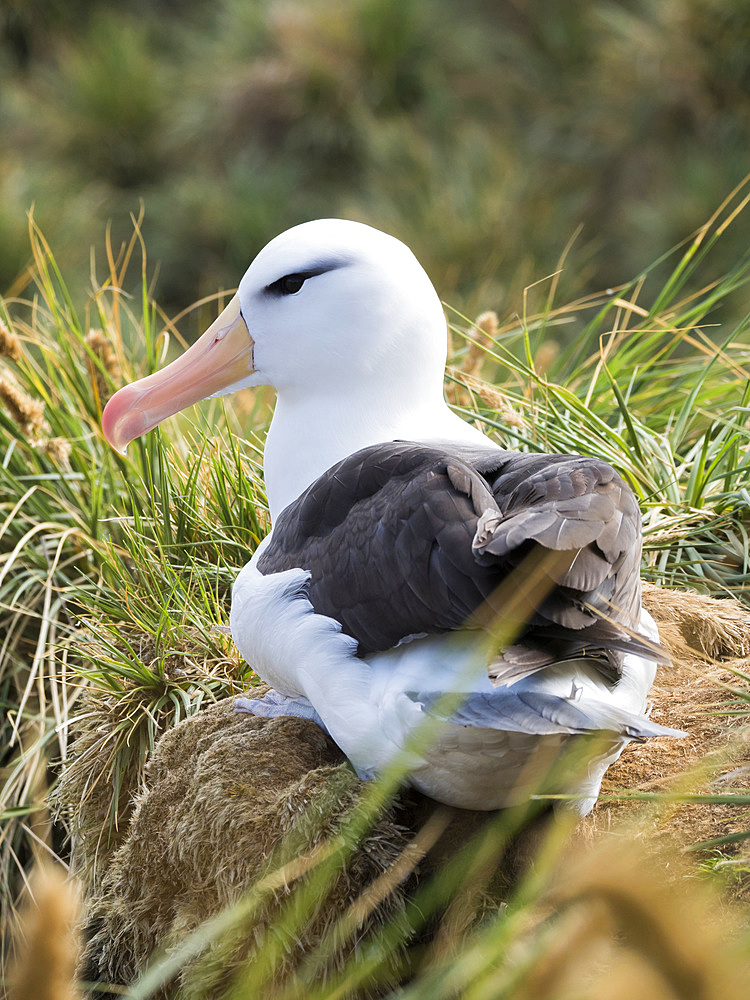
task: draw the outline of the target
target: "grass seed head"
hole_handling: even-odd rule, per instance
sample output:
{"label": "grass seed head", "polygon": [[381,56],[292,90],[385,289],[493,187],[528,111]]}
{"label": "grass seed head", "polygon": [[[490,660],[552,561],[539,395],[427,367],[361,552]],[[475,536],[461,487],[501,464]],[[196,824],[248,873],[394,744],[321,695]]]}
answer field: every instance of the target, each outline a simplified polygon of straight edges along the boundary
{"label": "grass seed head", "polygon": [[499,325],[497,313],[491,310],[482,313],[478,316],[475,322],[475,326],[485,334],[490,340],[494,340],[497,336]]}
{"label": "grass seed head", "polygon": [[21,361],[22,351],[20,342],[16,335],[10,330],[4,321],[0,318],[0,357],[5,357],[15,362]]}
{"label": "grass seed head", "polygon": [[23,433],[29,437],[37,439],[49,428],[44,416],[44,407],[41,401],[32,399],[6,376],[0,376],[0,400],[8,411]]}
{"label": "grass seed head", "polygon": [[483,345],[486,340],[493,341],[497,335],[498,329],[498,317],[494,311],[482,312],[473,325],[476,329],[469,331],[468,349],[462,368],[468,375],[478,375],[485,357]]}
{"label": "grass seed head", "polygon": [[506,425],[519,428],[524,426],[523,416],[514,408],[506,395],[495,387],[479,379],[467,376],[466,381],[468,386],[475,391],[487,406],[497,411]]}
{"label": "grass seed head", "polygon": [[545,340],[536,351],[534,359],[534,366],[538,374],[544,376],[550,369],[560,353],[560,348],[558,343],[553,340]]}
{"label": "grass seed head", "polygon": [[64,468],[70,468],[70,462],[71,444],[67,439],[59,437],[47,438],[38,443],[38,449],[48,455],[55,464]]}
{"label": "grass seed head", "polygon": [[506,396],[490,386],[483,385],[478,388],[479,396],[487,405],[497,410],[506,425],[520,428],[524,426],[524,422],[523,418],[519,412],[513,408]]}
{"label": "grass seed head", "polygon": [[[117,358],[110,342],[102,330],[92,328],[85,338],[85,342],[99,361],[104,370],[117,385],[121,380],[121,371]],[[99,367],[89,358],[89,367],[91,378],[94,384],[99,401],[102,406],[107,402],[111,393],[110,388]]]}

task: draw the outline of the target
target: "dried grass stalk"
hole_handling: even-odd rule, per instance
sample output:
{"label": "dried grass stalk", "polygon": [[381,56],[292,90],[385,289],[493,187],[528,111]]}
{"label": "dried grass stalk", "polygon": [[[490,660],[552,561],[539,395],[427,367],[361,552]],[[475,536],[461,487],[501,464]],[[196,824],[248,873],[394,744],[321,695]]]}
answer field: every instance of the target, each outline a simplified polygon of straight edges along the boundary
{"label": "dried grass stalk", "polygon": [[67,879],[60,868],[45,864],[36,869],[31,880],[31,896],[20,919],[18,954],[9,976],[10,1000],[78,1000],[80,994],[75,983],[75,972],[79,951],[79,943],[76,928],[80,914],[79,893],[74,884]]}

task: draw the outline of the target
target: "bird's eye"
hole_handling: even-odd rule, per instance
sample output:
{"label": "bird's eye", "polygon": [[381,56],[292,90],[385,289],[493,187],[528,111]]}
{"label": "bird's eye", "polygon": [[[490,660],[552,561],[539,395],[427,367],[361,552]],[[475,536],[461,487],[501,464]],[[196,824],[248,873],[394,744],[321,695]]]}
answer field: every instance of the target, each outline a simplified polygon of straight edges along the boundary
{"label": "bird's eye", "polygon": [[324,261],[319,263],[312,263],[308,269],[287,274],[266,285],[264,290],[266,294],[277,297],[297,294],[308,279],[314,278],[327,272],[345,266],[344,263]]}
{"label": "bird's eye", "polygon": [[279,289],[282,294],[294,294],[300,291],[306,279],[301,275],[292,274],[283,277],[279,280],[278,285]]}

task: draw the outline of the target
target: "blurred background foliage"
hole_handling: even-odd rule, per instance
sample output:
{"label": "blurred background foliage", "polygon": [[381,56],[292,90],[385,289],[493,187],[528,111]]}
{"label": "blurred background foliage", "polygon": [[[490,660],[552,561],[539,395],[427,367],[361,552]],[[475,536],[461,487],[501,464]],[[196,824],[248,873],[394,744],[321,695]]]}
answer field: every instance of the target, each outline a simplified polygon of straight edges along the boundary
{"label": "blurred background foliage", "polygon": [[[90,246],[101,245],[104,220],[111,219],[114,243],[133,232],[129,216],[145,204],[144,234],[152,259],[160,262],[157,296],[166,309],[176,311],[219,287],[233,287],[256,251],[277,232],[313,217],[343,215],[389,230],[413,247],[445,299],[469,314],[481,307],[513,312],[523,287],[555,270],[565,246],[581,227],[560,291],[567,297],[621,283],[697,229],[748,170],[750,142],[750,4],[745,0],[463,0],[222,0],[211,4],[182,0],[2,0],[0,18],[0,293],[19,294],[29,281],[28,207],[83,293],[89,280]],[[747,231],[739,228],[723,241],[714,263],[718,274],[747,251]]]}

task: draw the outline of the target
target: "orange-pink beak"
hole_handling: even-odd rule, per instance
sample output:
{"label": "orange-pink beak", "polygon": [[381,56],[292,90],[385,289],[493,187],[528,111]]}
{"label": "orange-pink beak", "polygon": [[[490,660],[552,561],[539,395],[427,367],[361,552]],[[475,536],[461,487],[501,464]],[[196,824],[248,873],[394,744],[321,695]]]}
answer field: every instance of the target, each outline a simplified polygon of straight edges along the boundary
{"label": "orange-pink beak", "polygon": [[123,454],[129,442],[151,430],[168,417],[200,400],[229,390],[254,372],[253,342],[240,311],[239,298],[235,295],[220,315],[199,339],[181,356],[162,370],[121,388],[108,402],[102,416],[102,426],[105,437],[112,447]]}

